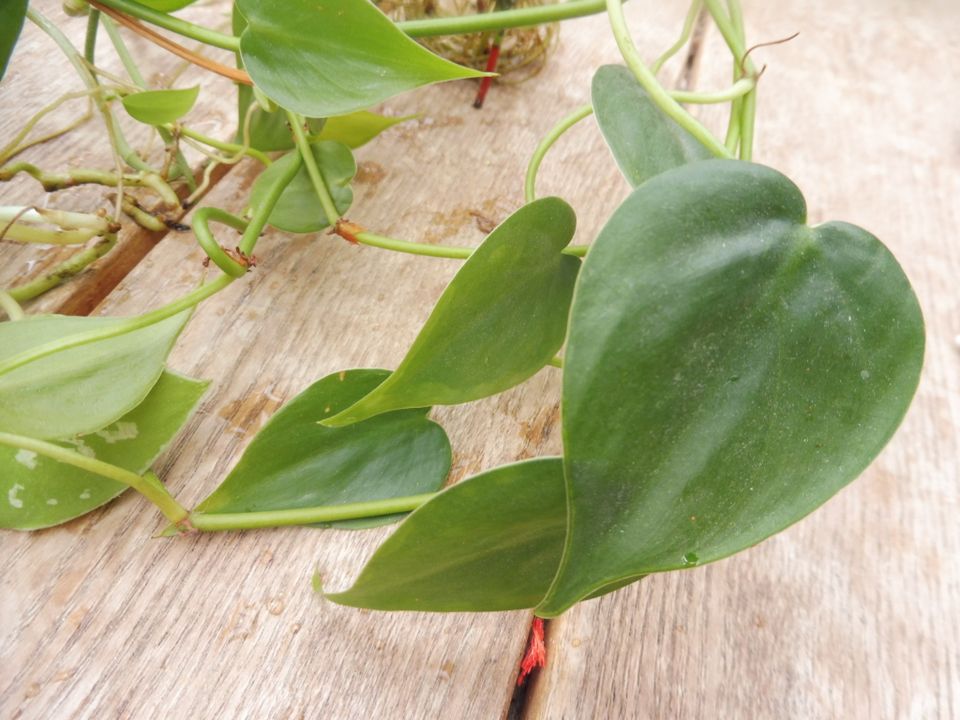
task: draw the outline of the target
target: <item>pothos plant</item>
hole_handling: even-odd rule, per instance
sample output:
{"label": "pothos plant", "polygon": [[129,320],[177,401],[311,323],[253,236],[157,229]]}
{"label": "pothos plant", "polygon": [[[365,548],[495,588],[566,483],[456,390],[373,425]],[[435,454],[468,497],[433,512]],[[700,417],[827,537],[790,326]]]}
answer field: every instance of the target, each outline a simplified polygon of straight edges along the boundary
{"label": "pothos plant", "polygon": [[[119,169],[52,172],[14,160],[36,119],[1,152],[0,178],[27,172],[51,190],[88,181],[118,188],[114,216],[2,206],[0,218],[5,241],[87,244],[61,271],[0,294],[10,320],[0,326],[0,524],[22,530],[53,526],[90,511],[131,487],[153,502],[170,522],[165,535],[288,525],[360,528],[400,521],[348,590],[325,596],[343,605],[390,610],[483,611],[528,608],[547,618],[646,576],[712,562],[754,545],[807,515],[862,472],[893,434],[913,396],[923,360],[924,330],[918,302],[896,259],[866,230],[838,221],[810,227],[801,190],[779,171],[751,161],[758,73],[748,53],[738,0],[694,0],[681,39],[651,66],[644,63],[626,27],[620,0],[581,0],[456,17],[393,22],[368,0],[235,0],[232,35],[201,27],[169,13],[190,3],[182,0],[95,0],[71,4],[89,15],[85,54],[73,47],[52,21],[22,0],[11,0],[0,10],[0,59],[6,66],[24,17],[49,35],[75,69],[104,122]],[[353,242],[396,251],[465,260],[396,370],[335,368],[278,411],[258,433],[222,484],[192,512],[175,500],[149,467],[187,421],[206,384],[165,368],[166,357],[196,305],[248,274],[257,240],[268,225],[292,233],[331,231]],[[352,150],[397,120],[369,112],[379,102],[420,85],[485,75],[435,56],[411,38],[483,31],[500,40],[504,30],[605,11],[624,62],[595,70],[590,104],[562,119],[533,152],[526,178],[526,202],[473,250],[387,238],[346,219],[355,168]],[[185,141],[229,162],[248,155],[263,163],[242,218],[217,207],[198,207],[191,228],[218,273],[182,298],[135,317],[24,316],[19,305],[110,250],[124,214],[149,226],[170,209],[203,196],[179,149]],[[428,417],[430,406],[459,404],[505,391],[551,364],[562,374],[562,454],[495,467],[443,489],[452,455],[447,435]],[[592,113],[632,191],[589,246],[571,246],[576,217],[563,198],[534,196],[537,171],[550,146],[573,124]],[[193,62],[237,81],[240,131],[233,141],[205,137],[179,121],[197,99],[197,88],[149,89],[118,31],[118,23],[153,37]],[[670,92],[657,81],[657,69],[688,40],[693,19],[701,10],[712,18],[732,53],[734,84],[717,92]],[[119,105],[132,117],[155,128],[168,148],[162,169],[151,166],[127,145],[114,115]],[[716,138],[683,107],[690,103],[729,103],[730,119],[725,139]],[[109,36],[130,77],[127,81],[101,73],[91,62],[99,28]],[[177,44],[151,26],[237,53],[237,67],[224,67]],[[236,248],[222,248],[210,227],[217,223],[243,233]],[[154,194],[153,213],[126,193],[131,187]]]}

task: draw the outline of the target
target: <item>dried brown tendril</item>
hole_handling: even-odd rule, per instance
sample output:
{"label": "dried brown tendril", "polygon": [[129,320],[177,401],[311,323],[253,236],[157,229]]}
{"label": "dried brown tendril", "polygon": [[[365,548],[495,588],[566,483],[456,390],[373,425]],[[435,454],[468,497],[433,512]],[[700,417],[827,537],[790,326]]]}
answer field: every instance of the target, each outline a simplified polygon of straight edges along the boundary
{"label": "dried brown tendril", "polygon": [[[518,83],[535,76],[543,67],[556,42],[559,28],[557,23],[531,27],[507,29],[503,37],[497,71],[500,76],[496,81],[506,83]],[[398,21],[437,17],[457,16],[496,11],[497,0],[379,0],[378,7],[393,20]],[[480,70],[485,69],[494,32],[481,32],[462,35],[419,38],[418,41],[433,52],[454,62]],[[517,0],[511,6],[516,8],[548,4],[557,0]]]}

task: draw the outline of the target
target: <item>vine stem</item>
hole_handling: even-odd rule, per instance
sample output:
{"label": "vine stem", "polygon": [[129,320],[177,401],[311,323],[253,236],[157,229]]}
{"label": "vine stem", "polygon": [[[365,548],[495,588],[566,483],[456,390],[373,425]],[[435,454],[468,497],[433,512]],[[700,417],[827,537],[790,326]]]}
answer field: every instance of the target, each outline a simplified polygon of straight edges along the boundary
{"label": "vine stem", "polygon": [[[396,26],[410,37],[425,37],[462,34],[530,26],[576,18],[599,13],[605,9],[605,0],[571,0],[563,3],[504,10],[500,12],[396,22]],[[240,51],[240,38],[212,30],[165,13],[159,12],[131,0],[95,0],[95,5],[108,8],[137,18],[185,37],[191,38],[211,46],[235,52]]]}
{"label": "vine stem", "polygon": [[588,104],[575,110],[558,122],[541,141],[535,150],[529,162],[524,182],[525,201],[529,203],[535,201],[535,186],[537,174],[542,161],[553,144],[568,130],[578,122],[594,113],[592,105]]}
{"label": "vine stem", "polygon": [[661,85],[651,71],[647,68],[631,38],[622,9],[622,0],[606,0],[609,20],[614,36],[625,62],[653,101],[662,111],[690,133],[714,155],[721,158],[728,158],[732,157],[725,145],[718,140],[698,121],[679,105]]}
{"label": "vine stem", "polygon": [[320,171],[304,128],[305,118],[301,115],[288,110],[286,112],[297,149],[305,166],[316,195],[320,203],[329,225],[334,228],[340,219],[340,214],[333,199],[330,191]]}
{"label": "vine stem", "polygon": [[79,453],[49,442],[4,432],[0,432],[0,445],[28,450],[57,461],[98,475],[131,487],[156,505],[167,519],[178,525],[189,517],[188,511],[176,501],[154,475],[148,472],[144,477],[125,469]]}
{"label": "vine stem", "polygon": [[[473,254],[476,248],[447,246],[415,242],[388,237],[363,230],[344,230],[343,225],[354,225],[344,222],[334,227],[334,232],[350,242],[392,251],[428,257],[465,260]],[[561,253],[581,257],[585,256],[589,246],[581,245],[567,246]]]}
{"label": "vine stem", "polygon": [[32,299],[61,284],[68,279],[76,275],[99,258],[107,254],[117,243],[117,233],[108,233],[86,250],[81,251],[59,264],[50,271],[34,280],[9,290],[8,294],[17,301],[21,302]]}
{"label": "vine stem", "polygon": [[202,531],[215,531],[238,530],[299,525],[374,517],[414,511],[440,493],[426,493],[417,495],[372,501],[306,508],[240,513],[208,513],[193,511],[189,516],[190,524],[196,529]]}
{"label": "vine stem", "polygon": [[664,64],[678,52],[689,40],[698,14],[701,7],[701,0],[693,0],[688,10],[680,36],[675,43],[656,59],[651,68],[654,75],[658,73]]}
{"label": "vine stem", "polygon": [[18,321],[24,318],[24,312],[14,297],[10,293],[0,290],[0,309],[4,310],[11,321]]}

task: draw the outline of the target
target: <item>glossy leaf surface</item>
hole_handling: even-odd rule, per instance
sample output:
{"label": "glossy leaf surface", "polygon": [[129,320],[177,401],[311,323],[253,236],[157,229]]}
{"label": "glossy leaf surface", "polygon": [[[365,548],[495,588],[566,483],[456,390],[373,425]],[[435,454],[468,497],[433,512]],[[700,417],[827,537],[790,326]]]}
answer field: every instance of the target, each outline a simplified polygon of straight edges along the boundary
{"label": "glossy leaf surface", "polygon": [[4,0],[0,5],[0,80],[2,80],[22,29],[28,5],[28,0]]}
{"label": "glossy leaf surface", "polygon": [[[272,226],[288,232],[299,233],[317,232],[331,226],[318,200],[306,168],[302,166],[294,179],[285,189],[270,215],[269,222]],[[311,146],[319,168],[339,212],[344,213],[352,205],[353,193],[350,183],[356,173],[356,162],[350,150],[339,142],[319,142]],[[283,175],[295,159],[291,152],[276,161],[258,176],[251,191],[250,206],[256,209],[278,177]]]}
{"label": "glossy leaf surface", "polygon": [[553,616],[603,586],[631,576],[707,563],[747,548],[802,518],[859,475],[892,435],[913,397],[922,363],[924,336],[922,317],[910,284],[890,252],[868,232],[843,222],[807,227],[804,197],[786,177],[766,167],[741,162],[713,160],[679,167],[646,181],[617,210],[592,247],[578,283],[565,359],[562,413],[570,523],[561,572],[537,614]]}
{"label": "glossy leaf surface", "polygon": [[683,128],[665,114],[654,104],[628,68],[620,65],[607,65],[599,68],[594,76],[592,84],[592,102],[599,127],[619,167],[630,184],[635,187],[657,174],[686,163],[711,158],[710,152]]}
{"label": "glossy leaf surface", "polygon": [[338,604],[382,610],[457,611],[489,611],[527,608],[536,605],[549,587],[559,561],[565,532],[566,510],[561,458],[543,458],[500,467],[452,486],[412,513],[370,559],[354,585],[347,591],[326,596]]}
{"label": "glossy leaf surface", "polygon": [[[425,417],[429,409],[415,409],[386,414],[349,428],[335,429],[322,426],[318,421],[346,407],[378,385],[390,372],[383,370],[361,369],[332,374],[313,384],[278,411],[256,436],[224,483],[196,509],[206,513],[231,513],[302,508],[386,499],[436,491],[442,486],[451,465],[451,449],[443,428]],[[369,527],[395,521],[398,515],[334,523],[341,527]]]}
{"label": "glossy leaf surface", "polygon": [[175,122],[188,113],[195,103],[199,93],[199,85],[191,88],[179,89],[153,90],[134,93],[122,98],[122,104],[129,115],[140,122],[150,125],[162,125]]}
{"label": "glossy leaf surface", "polygon": [[530,377],[548,362],[564,342],[569,305],[580,261],[561,252],[573,238],[576,217],[570,206],[558,198],[542,198],[522,207],[493,231],[464,264],[445,291],[398,369],[381,385],[349,409],[328,421],[330,425],[346,425],[389,410],[438,404],[458,404],[501,392]]}
{"label": "glossy leaf surface", "polygon": [[248,24],[241,37],[241,53],[246,69],[263,92],[283,107],[309,117],[328,117],[365,109],[392,96],[425,84],[484,75],[433,55],[402,32],[368,0],[329,0],[321,4],[305,0],[237,0],[236,4]]}
{"label": "glossy leaf surface", "polygon": [[[93,432],[110,424],[130,411],[142,401],[159,378],[170,350],[190,314],[185,312],[154,325],[125,334],[58,352],[0,375],[0,431],[44,439],[55,439]],[[124,318],[47,316],[30,316],[15,322],[0,323],[0,361],[55,340],[77,333],[113,327],[126,322]]]}
{"label": "glossy leaf surface", "polygon": [[[26,450],[0,446],[0,527],[27,530],[53,526],[82,515],[107,502],[126,490],[127,486]],[[94,433],[57,443],[64,447],[140,474],[145,473],[189,418],[208,384],[165,371],[143,402],[116,422]]]}
{"label": "glossy leaf surface", "polygon": [[381,115],[367,111],[359,111],[346,115],[330,118],[319,133],[315,136],[316,140],[337,141],[351,148],[357,148],[367,143],[386,130],[397,124],[416,118],[418,115],[412,115],[396,117]]}

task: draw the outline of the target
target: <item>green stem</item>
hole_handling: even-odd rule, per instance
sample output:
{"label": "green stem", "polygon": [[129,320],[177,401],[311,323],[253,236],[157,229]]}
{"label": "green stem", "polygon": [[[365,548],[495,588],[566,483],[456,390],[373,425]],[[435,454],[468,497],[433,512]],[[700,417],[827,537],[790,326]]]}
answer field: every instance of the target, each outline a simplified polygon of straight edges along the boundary
{"label": "green stem", "polygon": [[605,9],[605,0],[571,0],[568,2],[526,7],[480,14],[412,20],[395,23],[397,27],[411,37],[425,37],[445,35],[453,35],[531,26],[576,18],[599,13]]}
{"label": "green stem", "polygon": [[20,172],[28,174],[38,181],[46,191],[52,192],[84,184],[98,184],[110,187],[116,187],[121,184],[127,187],[147,187],[155,191],[167,205],[177,205],[179,201],[172,189],[156,173],[125,174],[121,176],[114,172],[80,168],[61,173],[46,172],[31,163],[19,162],[0,168],[0,181],[7,181]]}
{"label": "green stem", "polygon": [[89,13],[84,46],[84,57],[90,65],[95,65],[95,54],[100,17],[100,13],[98,10],[91,8]]}
{"label": "green stem", "polygon": [[180,131],[182,135],[214,148],[225,152],[242,153],[256,159],[264,165],[269,166],[272,162],[270,158],[263,152],[254,148],[224,141],[204,135],[185,126],[180,126]]}
{"label": "green stem", "polygon": [[38,223],[49,223],[68,229],[76,229],[80,228],[94,230],[99,234],[117,229],[107,219],[94,214],[25,206],[0,206],[0,228],[4,222],[19,221]]}
{"label": "green stem", "polygon": [[535,184],[538,171],[544,157],[556,141],[568,130],[578,122],[593,113],[592,105],[588,104],[575,110],[557,123],[541,141],[535,150],[529,162],[525,178],[524,190],[526,203],[532,202],[535,198]]}
{"label": "green stem", "polygon": [[736,100],[750,93],[755,87],[756,83],[754,79],[745,77],[740,79],[728,88],[718,91],[692,92],[675,90],[670,91],[670,95],[676,102],[694,104],[715,104],[724,103]]}
{"label": "green stem", "polygon": [[382,500],[316,507],[242,513],[214,513],[192,512],[189,517],[192,526],[197,530],[210,531],[238,530],[299,525],[374,517],[413,511],[435,497],[438,493],[423,494]]}
{"label": "green stem", "polygon": [[681,34],[677,41],[669,48],[652,64],[651,69],[652,73],[656,75],[667,61],[672,57],[689,41],[696,18],[701,6],[701,0],[693,0],[687,12]]}
{"label": "green stem", "polygon": [[77,230],[68,230],[41,228],[17,222],[13,222],[4,226],[0,240],[4,240],[25,243],[58,245],[62,246],[83,244],[100,233],[89,229]]}
{"label": "green stem", "polygon": [[25,449],[68,465],[90,472],[131,487],[155,504],[168,520],[176,524],[182,523],[190,514],[175,500],[155,477],[143,477],[125,469],[81,454],[52,443],[39,440],[33,438],[0,432],[0,444],[15,448]]}
{"label": "green stem", "polygon": [[723,158],[731,157],[725,146],[710,133],[705,127],[678,104],[660,84],[652,73],[646,66],[632,40],[622,10],[622,0],[607,0],[608,15],[616,42],[626,63],[652,100],[662,111],[690,133],[714,155]]}
{"label": "green stem", "polygon": [[337,209],[329,189],[320,171],[304,128],[305,118],[301,115],[287,110],[286,114],[291,128],[297,149],[305,166],[315,192],[328,223],[332,228],[340,218],[340,214]]}
{"label": "green stem", "polygon": [[248,267],[238,262],[229,256],[215,239],[209,228],[209,221],[219,222],[242,232],[247,229],[248,222],[221,209],[212,207],[203,207],[196,210],[193,216],[192,223],[195,236],[201,247],[211,260],[225,273],[235,278],[242,277],[248,271]]}
{"label": "green stem", "polygon": [[[7,145],[0,149],[0,166],[4,163],[27,148],[63,134],[66,130],[49,133],[27,144],[21,145],[34,127],[47,115],[57,109],[66,102],[73,99],[88,98],[93,94],[89,89],[65,94],[45,106],[30,118],[24,126]],[[67,126],[67,130],[71,129],[76,126],[74,122]],[[99,88],[93,92],[101,92]],[[90,116],[88,111],[86,117]]]}
{"label": "green stem", "polygon": [[184,20],[172,15],[154,10],[131,0],[98,0],[102,5],[148,22],[180,35],[194,39],[205,44],[235,52],[239,50],[239,38],[218,32]]}
{"label": "green stem", "polygon": [[37,279],[16,287],[9,290],[9,295],[20,302],[32,299],[57,286],[79,273],[88,266],[106,254],[116,245],[117,237],[116,233],[109,233],[91,247],[74,255]]}
{"label": "green stem", "polygon": [[[361,244],[382,249],[422,256],[465,260],[473,254],[475,248],[446,246],[421,243],[397,239],[363,231],[349,235],[352,239]],[[589,246],[569,246],[562,251],[565,254],[581,257],[585,255]]]}
{"label": "green stem", "polygon": [[547,364],[553,367],[562,369],[564,366],[563,358],[559,356],[555,356],[548,361]]}
{"label": "green stem", "polygon": [[4,291],[0,290],[0,308],[5,312],[11,321],[16,321],[21,320],[24,316],[24,312],[14,297],[10,294]]}

